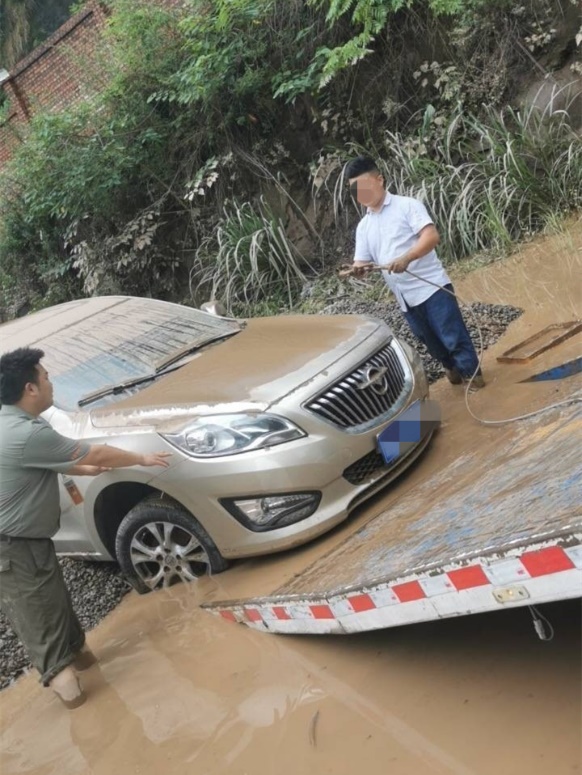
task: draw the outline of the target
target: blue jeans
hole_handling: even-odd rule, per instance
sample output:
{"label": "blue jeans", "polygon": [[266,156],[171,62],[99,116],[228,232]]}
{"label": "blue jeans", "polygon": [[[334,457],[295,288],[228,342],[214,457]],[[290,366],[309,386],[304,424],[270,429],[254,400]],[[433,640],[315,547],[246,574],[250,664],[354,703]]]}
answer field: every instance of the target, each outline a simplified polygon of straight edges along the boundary
{"label": "blue jeans", "polygon": [[[431,356],[440,362],[447,369],[455,368],[463,377],[469,378],[474,374],[478,364],[478,357],[455,297],[440,288],[424,302],[416,306],[407,308],[404,315],[414,335],[425,345]],[[453,292],[453,286],[450,284],[444,287]]]}

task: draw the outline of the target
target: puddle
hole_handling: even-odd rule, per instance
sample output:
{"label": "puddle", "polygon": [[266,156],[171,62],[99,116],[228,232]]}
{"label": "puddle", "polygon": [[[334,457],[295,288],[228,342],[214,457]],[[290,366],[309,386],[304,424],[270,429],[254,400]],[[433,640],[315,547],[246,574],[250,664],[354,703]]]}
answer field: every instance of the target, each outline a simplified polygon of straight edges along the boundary
{"label": "puddle", "polygon": [[179,587],[140,598],[132,593],[88,639],[101,661],[83,676],[90,699],[78,710],[69,713],[30,675],[0,694],[2,775],[73,775],[84,773],[99,775],[176,775],[188,770],[199,775],[352,775],[358,771],[373,775],[521,775],[546,775],[550,770],[557,775],[578,772],[580,745],[580,610],[574,601],[545,607],[556,630],[556,640],[547,644],[536,639],[527,609],[406,627],[349,637],[297,638],[267,635],[219,620],[197,609],[201,591]]}

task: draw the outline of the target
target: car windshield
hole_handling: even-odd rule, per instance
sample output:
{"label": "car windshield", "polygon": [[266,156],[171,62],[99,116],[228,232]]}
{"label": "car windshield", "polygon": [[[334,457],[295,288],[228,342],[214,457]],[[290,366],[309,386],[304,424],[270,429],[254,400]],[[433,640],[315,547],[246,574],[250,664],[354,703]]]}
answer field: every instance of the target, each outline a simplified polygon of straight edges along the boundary
{"label": "car windshield", "polygon": [[[54,385],[54,404],[69,411],[77,410],[82,399],[103,393],[100,401],[90,400],[92,406],[118,400],[147,386],[166,369],[172,370],[177,362],[203,346],[241,331],[241,323],[235,320],[215,317],[195,309],[149,299],[126,298],[86,315],[59,327],[52,324],[53,331],[38,338],[38,344],[45,352],[44,362]],[[129,382],[127,388],[112,394],[108,390]]]}

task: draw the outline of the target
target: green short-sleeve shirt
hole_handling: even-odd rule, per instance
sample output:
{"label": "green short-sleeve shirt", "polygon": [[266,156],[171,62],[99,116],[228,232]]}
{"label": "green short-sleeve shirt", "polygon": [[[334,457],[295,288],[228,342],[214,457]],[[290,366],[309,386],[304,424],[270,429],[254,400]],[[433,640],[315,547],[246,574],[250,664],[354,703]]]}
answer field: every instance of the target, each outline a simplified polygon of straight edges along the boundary
{"label": "green short-sleeve shirt", "polygon": [[0,410],[0,534],[26,538],[50,538],[58,531],[60,523],[60,501],[57,473],[65,473],[89,452],[89,444],[65,437],[56,432],[45,419],[36,417],[13,405],[4,405]]}

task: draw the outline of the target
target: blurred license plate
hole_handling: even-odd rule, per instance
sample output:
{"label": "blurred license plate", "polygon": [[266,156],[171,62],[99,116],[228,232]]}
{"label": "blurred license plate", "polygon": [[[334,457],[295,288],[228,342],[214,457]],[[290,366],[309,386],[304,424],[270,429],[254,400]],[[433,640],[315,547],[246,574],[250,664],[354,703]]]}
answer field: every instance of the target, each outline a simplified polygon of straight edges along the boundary
{"label": "blurred license plate", "polygon": [[440,424],[440,405],[435,401],[427,399],[416,401],[405,410],[377,436],[377,447],[387,464],[392,463],[399,457],[407,453],[412,449]]}

